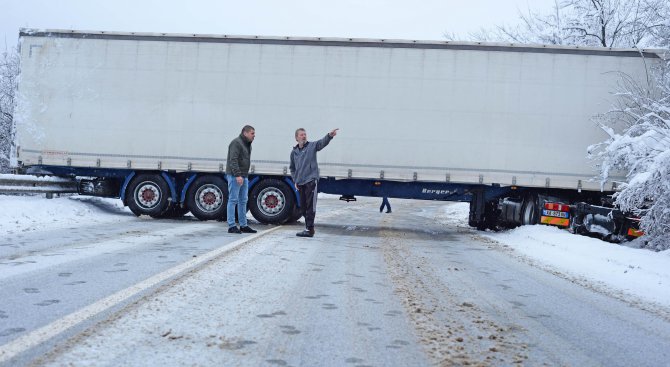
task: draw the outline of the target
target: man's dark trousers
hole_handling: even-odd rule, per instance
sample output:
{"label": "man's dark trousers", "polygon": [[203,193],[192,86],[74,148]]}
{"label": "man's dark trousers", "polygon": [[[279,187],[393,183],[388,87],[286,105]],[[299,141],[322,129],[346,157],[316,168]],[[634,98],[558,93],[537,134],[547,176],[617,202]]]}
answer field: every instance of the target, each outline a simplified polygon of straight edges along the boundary
{"label": "man's dark trousers", "polygon": [[313,180],[303,185],[298,185],[299,192],[300,196],[300,205],[302,213],[305,218],[305,221],[307,230],[312,231],[314,230],[314,222],[316,209],[317,197],[317,181]]}

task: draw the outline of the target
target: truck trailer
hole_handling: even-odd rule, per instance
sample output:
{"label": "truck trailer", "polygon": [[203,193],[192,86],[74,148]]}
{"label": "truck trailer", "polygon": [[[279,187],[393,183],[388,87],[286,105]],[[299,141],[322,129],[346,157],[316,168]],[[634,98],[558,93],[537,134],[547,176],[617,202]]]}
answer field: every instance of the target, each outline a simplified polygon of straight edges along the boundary
{"label": "truck trailer", "polygon": [[76,178],[79,194],[120,198],[137,216],[174,217],[190,212],[200,220],[220,219],[226,216],[227,188],[224,172],[228,144],[247,123],[257,129],[253,147],[248,210],[261,223],[283,223],[300,218],[299,200],[288,169],[295,129],[303,127],[314,141],[334,128],[341,128],[337,138],[319,154],[320,176],[318,190],[352,201],[358,196],[470,202],[469,225],[482,229],[541,223],[567,228],[574,232],[600,234],[614,240],[639,235],[635,220],[613,207],[611,198],[623,176],[604,183],[597,179],[597,162],[587,158],[587,147],[608,137],[593,121],[594,116],[608,111],[615,102],[613,94],[622,75],[644,83],[650,69],[661,61],[660,51],[649,50],[437,41],[246,36],[22,29],[20,33],[20,76],[16,114],[18,171],[26,173]]}

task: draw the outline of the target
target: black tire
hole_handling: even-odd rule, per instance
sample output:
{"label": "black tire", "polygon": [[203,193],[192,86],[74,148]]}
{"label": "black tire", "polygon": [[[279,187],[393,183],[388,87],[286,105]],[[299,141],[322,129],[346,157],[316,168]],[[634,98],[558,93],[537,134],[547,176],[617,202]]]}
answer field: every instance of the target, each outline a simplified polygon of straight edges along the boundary
{"label": "black tire", "polygon": [[297,203],[294,203],[291,213],[291,214],[288,218],[284,223],[289,224],[297,222],[303,215],[302,212],[302,208],[298,207]]}
{"label": "black tire", "polygon": [[189,212],[189,209],[181,206],[182,205],[172,205],[167,211],[157,218],[180,218],[182,217]]}
{"label": "black tire", "polygon": [[531,193],[524,198],[524,202],[522,207],[521,218],[522,225],[534,225],[539,223],[539,202],[537,194]]}
{"label": "black tire", "polygon": [[226,217],[226,209],[228,197],[228,187],[227,183],[222,177],[211,175],[207,175],[198,177],[189,188],[186,195],[186,206],[195,217],[203,221],[210,220],[214,220]]}
{"label": "black tire", "polygon": [[137,216],[144,215],[148,215],[154,217],[160,216],[168,210],[169,206],[169,200],[170,191],[167,183],[159,174],[139,174],[131,181],[126,190],[126,202],[131,211]]}
{"label": "black tire", "polygon": [[260,222],[266,224],[280,224],[285,222],[292,216],[295,203],[293,190],[283,181],[276,179],[264,179],[254,186],[249,196],[249,208],[254,218]]}
{"label": "black tire", "polygon": [[[215,219],[220,222],[227,222],[227,208],[226,210],[226,215],[220,218]],[[239,223],[239,216],[237,210],[237,206],[235,206],[235,222],[238,223]],[[249,210],[249,206],[247,203],[247,209],[246,211],[248,214]]]}

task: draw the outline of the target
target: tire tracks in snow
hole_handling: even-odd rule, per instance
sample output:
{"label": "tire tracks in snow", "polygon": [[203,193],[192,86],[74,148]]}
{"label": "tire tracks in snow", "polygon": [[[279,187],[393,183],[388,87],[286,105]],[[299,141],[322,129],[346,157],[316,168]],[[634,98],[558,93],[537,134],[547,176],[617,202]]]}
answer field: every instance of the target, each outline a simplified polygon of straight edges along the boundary
{"label": "tire tracks in snow", "polygon": [[[474,304],[450,292],[449,286],[433,275],[434,273],[427,261],[416,256],[406,249],[408,244],[394,236],[392,232],[381,230],[382,252],[389,276],[393,282],[394,292],[399,298],[416,332],[418,339],[431,359],[439,366],[460,366],[464,365],[487,366],[494,364],[515,365],[524,365],[527,360],[527,345],[515,341],[511,330],[507,330],[490,319]],[[451,271],[460,271],[457,267]]]}

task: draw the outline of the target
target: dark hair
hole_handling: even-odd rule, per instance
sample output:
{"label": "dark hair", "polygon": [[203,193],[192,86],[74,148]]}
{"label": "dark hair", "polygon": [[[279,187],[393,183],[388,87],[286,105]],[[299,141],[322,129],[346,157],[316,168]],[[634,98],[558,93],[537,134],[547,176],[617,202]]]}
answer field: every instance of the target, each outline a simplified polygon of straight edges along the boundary
{"label": "dark hair", "polygon": [[307,131],[303,128],[298,128],[295,132],[295,138],[297,138],[298,134],[301,131],[305,131],[305,132]]}
{"label": "dark hair", "polygon": [[242,129],[241,133],[246,133],[250,131],[255,130],[255,128],[249,125],[245,125]]}

